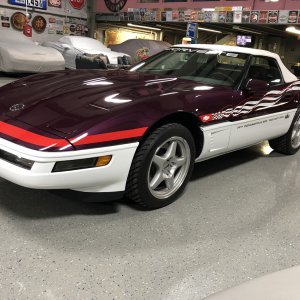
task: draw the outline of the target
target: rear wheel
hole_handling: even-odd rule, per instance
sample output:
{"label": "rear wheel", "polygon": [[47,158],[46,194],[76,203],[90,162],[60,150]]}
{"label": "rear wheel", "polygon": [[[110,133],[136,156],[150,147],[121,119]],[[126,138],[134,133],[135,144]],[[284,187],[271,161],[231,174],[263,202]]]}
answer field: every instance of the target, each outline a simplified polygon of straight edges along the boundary
{"label": "rear wheel", "polygon": [[288,132],[284,135],[278,138],[269,141],[270,146],[277,152],[284,154],[290,155],[294,154],[299,150],[300,146],[300,109],[298,109],[296,113],[290,128]]}
{"label": "rear wheel", "polygon": [[192,136],[189,130],[185,127],[176,123],[171,123],[163,126],[155,130],[139,147],[134,158],[127,181],[126,192],[127,197],[141,205],[147,208],[152,209],[160,208],[169,204],[176,200],[186,185],[192,172],[195,156],[195,144]]}

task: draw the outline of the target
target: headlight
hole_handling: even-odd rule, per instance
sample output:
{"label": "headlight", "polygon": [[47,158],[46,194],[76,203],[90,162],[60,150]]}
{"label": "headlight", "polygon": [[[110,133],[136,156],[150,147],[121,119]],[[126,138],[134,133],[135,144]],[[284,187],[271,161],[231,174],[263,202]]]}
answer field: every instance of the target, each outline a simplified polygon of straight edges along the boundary
{"label": "headlight", "polygon": [[94,158],[81,159],[75,160],[62,161],[55,163],[54,167],[52,171],[53,172],[60,172],[76,170],[90,168],[99,167],[104,166],[109,164],[113,156],[109,155],[105,155],[107,156],[103,156]]}

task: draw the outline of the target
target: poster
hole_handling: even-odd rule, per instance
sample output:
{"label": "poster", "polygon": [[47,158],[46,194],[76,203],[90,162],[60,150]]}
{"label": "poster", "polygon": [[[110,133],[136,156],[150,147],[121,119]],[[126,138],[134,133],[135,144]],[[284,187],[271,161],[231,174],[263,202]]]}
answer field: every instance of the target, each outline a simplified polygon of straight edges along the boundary
{"label": "poster", "polygon": [[226,18],[226,23],[233,23],[234,16],[234,12],[232,11],[227,11]]}
{"label": "poster", "polygon": [[288,23],[293,24],[297,23],[298,19],[298,11],[289,11],[288,18]]}
{"label": "poster", "polygon": [[268,11],[260,11],[259,18],[259,23],[264,24],[266,24],[268,20]]}
{"label": "poster", "polygon": [[285,10],[279,12],[278,23],[280,24],[284,24],[288,23],[288,19],[289,11]]}
{"label": "poster", "polygon": [[251,11],[250,18],[250,23],[258,23],[259,21],[259,11]]}
{"label": "poster", "polygon": [[242,11],[234,11],[234,23],[242,23]]}
{"label": "poster", "polygon": [[218,19],[219,23],[225,23],[226,21],[226,11],[220,11],[219,14],[219,21]]}
{"label": "poster", "polygon": [[249,23],[250,21],[250,11],[243,11],[242,16],[242,23]]}
{"label": "poster", "polygon": [[276,10],[271,10],[273,11],[269,11],[268,16],[268,23],[271,24],[277,24],[278,22],[278,16],[279,12]]}

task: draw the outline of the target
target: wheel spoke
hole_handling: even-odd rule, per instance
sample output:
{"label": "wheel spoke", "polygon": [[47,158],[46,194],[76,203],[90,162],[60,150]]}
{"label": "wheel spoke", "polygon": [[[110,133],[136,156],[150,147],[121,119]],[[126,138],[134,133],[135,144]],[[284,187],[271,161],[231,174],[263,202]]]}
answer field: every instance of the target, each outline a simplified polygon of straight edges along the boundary
{"label": "wheel spoke", "polygon": [[163,178],[161,170],[158,170],[154,176],[151,180],[150,183],[150,187],[151,189],[155,189],[163,182],[164,178]]}
{"label": "wheel spoke", "polygon": [[174,185],[174,178],[172,175],[171,177],[165,178],[165,182],[168,189],[169,190],[173,189]]}
{"label": "wheel spoke", "polygon": [[179,157],[181,158],[177,158],[176,157],[175,162],[177,168],[183,166],[186,162],[186,157]]}
{"label": "wheel spoke", "polygon": [[297,133],[296,129],[293,129],[292,134],[292,139],[294,139]]}
{"label": "wheel spoke", "polygon": [[175,157],[176,153],[177,145],[177,141],[172,141],[169,146],[164,157],[167,159]]}
{"label": "wheel spoke", "polygon": [[163,157],[156,155],[155,155],[153,159],[153,161],[158,168],[159,166],[159,169],[162,169],[165,161],[167,160]]}
{"label": "wheel spoke", "polygon": [[295,146],[298,147],[299,143],[300,137],[299,135],[296,135],[295,139],[293,141]]}

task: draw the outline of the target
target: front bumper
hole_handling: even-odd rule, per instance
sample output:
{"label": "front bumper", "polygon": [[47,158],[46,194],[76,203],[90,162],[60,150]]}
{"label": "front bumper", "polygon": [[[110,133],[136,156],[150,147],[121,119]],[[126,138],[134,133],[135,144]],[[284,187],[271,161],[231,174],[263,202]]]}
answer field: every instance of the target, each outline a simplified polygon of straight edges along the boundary
{"label": "front bumper", "polygon": [[[12,182],[25,187],[40,189],[70,189],[85,192],[120,192],[125,190],[126,182],[132,160],[136,150],[138,143],[133,143],[115,146],[73,151],[61,152],[43,152],[29,149],[18,145],[0,138],[0,149],[19,157],[25,158],[34,162],[31,170],[27,170],[4,160],[0,158],[0,176]],[[112,161],[106,166],[70,171],[53,173],[52,171],[56,162],[61,161],[81,159],[93,157],[104,156],[105,155],[112,155]]]}

